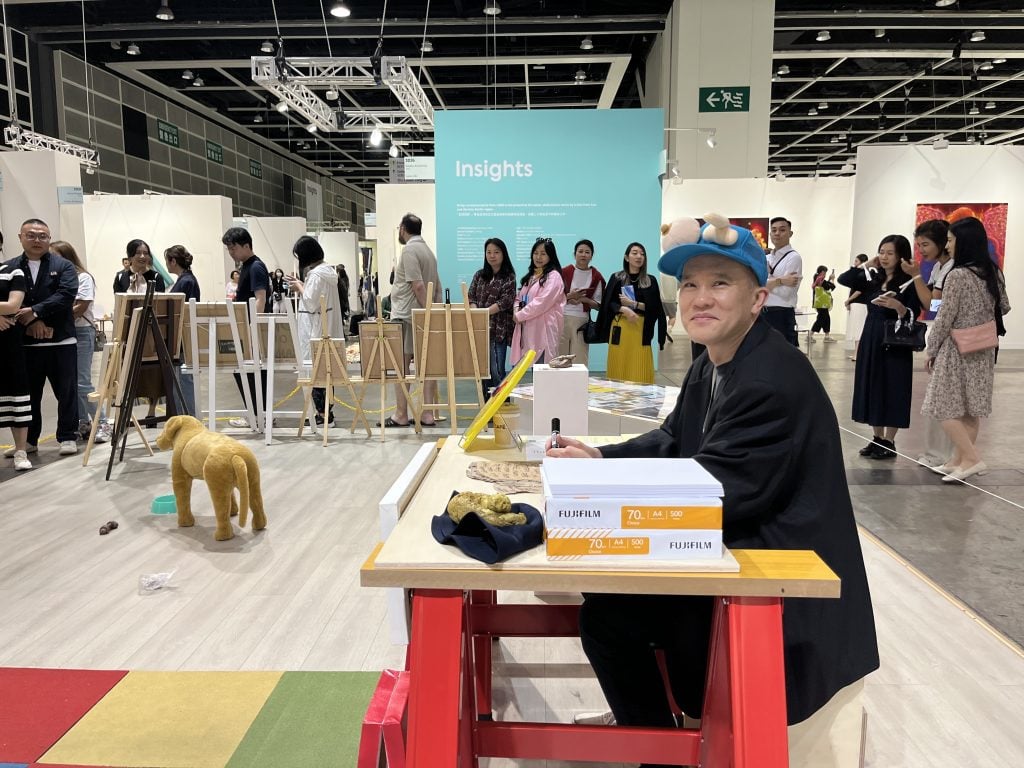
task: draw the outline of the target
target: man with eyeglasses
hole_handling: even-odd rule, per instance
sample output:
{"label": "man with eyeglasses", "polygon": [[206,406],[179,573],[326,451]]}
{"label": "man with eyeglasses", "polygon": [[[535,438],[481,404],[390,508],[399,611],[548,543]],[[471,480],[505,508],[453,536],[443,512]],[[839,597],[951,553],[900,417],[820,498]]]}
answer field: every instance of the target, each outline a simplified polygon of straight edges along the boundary
{"label": "man with eyeglasses", "polygon": [[60,455],[77,454],[78,420],[77,367],[77,339],[72,310],[78,290],[78,277],[74,266],[62,257],[48,251],[51,237],[48,225],[40,219],[29,219],[22,224],[19,235],[23,253],[6,264],[22,271],[26,279],[26,294],[16,319],[25,329],[24,347],[31,401],[31,417],[27,438],[27,453],[36,453],[42,428],[41,403],[44,384],[48,380],[57,400],[58,414],[56,437],[60,445]]}

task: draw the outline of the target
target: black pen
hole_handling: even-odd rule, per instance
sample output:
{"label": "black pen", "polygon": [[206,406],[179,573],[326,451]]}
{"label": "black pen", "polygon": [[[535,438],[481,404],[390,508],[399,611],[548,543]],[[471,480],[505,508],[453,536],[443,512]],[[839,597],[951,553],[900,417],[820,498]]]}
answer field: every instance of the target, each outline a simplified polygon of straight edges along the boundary
{"label": "black pen", "polygon": [[560,422],[559,418],[552,418],[551,425],[551,448],[559,448],[561,447],[558,440],[560,433]]}

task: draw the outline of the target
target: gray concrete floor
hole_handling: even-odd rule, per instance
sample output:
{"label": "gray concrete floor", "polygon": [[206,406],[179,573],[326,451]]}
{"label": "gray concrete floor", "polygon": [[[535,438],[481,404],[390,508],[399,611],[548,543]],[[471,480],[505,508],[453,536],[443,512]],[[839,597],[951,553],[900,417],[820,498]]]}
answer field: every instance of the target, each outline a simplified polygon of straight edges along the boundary
{"label": "gray concrete floor", "polygon": [[[943,484],[938,476],[920,467],[910,458],[881,463],[857,456],[871,429],[850,420],[854,368],[844,344],[802,343],[834,403],[841,428],[851,496],[859,523],[1018,645],[1024,645],[1024,609],[1019,596],[1024,593],[1024,565],[1020,562],[1024,543],[1024,429],[1024,351],[1003,350],[996,372],[993,416],[982,423],[980,449],[992,472],[973,483],[980,488]],[[897,448],[906,458],[922,453],[924,434],[919,408],[926,386],[923,357],[919,354],[914,382],[912,427],[896,435]],[[660,356],[657,384],[680,385],[690,361],[689,342],[679,334]],[[55,420],[55,403],[50,396],[44,397],[44,439],[32,462],[38,466],[62,460],[70,466],[79,464],[81,457],[59,457],[51,435]],[[240,400],[229,374],[218,378],[219,393]],[[275,390],[283,396],[294,386],[294,374],[278,374]],[[0,460],[0,483],[16,477],[8,460]],[[5,502],[17,503],[17,482],[4,488]],[[449,431],[445,429],[425,430],[423,439],[435,439]],[[392,431],[395,439],[417,440],[413,432]],[[280,417],[279,424],[284,428],[296,425],[295,417]],[[302,406],[296,396],[284,408],[298,410]],[[100,450],[93,460],[105,462],[109,453]],[[371,390],[369,403],[375,403],[378,391]],[[10,435],[4,431],[0,443],[9,443]],[[347,412],[341,411],[347,425]]]}

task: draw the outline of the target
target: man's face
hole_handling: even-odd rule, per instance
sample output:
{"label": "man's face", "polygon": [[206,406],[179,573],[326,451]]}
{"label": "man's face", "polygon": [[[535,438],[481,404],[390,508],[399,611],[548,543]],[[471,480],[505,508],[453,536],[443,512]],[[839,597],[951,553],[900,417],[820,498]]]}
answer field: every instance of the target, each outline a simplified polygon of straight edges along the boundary
{"label": "man's face", "polygon": [[243,245],[233,243],[225,246],[230,257],[237,264],[242,264],[253,255],[252,248],[250,245]]}
{"label": "man's face", "polygon": [[51,238],[50,231],[46,225],[35,223],[26,223],[19,232],[19,238],[25,254],[32,260],[38,260],[48,251]]}
{"label": "man's face", "polygon": [[779,249],[788,245],[793,234],[789,223],[785,221],[778,221],[771,225],[770,232],[770,237],[775,248]]}
{"label": "man's face", "polygon": [[405,245],[410,237],[403,226],[398,227],[398,239],[401,245]]}
{"label": "man's face", "polygon": [[130,258],[126,257],[122,259],[122,263],[123,269],[128,269],[130,264]]}
{"label": "man's face", "polygon": [[711,347],[718,346],[742,339],[762,308],[767,297],[767,289],[757,285],[752,271],[730,259],[715,255],[703,255],[691,259],[686,265],[680,280],[678,297],[679,315],[692,341]]}

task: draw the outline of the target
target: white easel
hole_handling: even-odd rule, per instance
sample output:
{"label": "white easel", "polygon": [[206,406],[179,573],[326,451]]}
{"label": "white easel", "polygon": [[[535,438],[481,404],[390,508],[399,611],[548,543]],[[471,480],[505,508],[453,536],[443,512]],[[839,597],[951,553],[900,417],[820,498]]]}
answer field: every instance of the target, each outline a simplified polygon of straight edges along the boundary
{"label": "white easel", "polygon": [[[263,428],[265,444],[270,445],[272,440],[274,411],[274,376],[277,365],[277,329],[279,325],[288,327],[295,355],[294,364],[297,372],[303,363],[299,359],[297,322],[291,300],[285,302],[286,313],[256,313],[249,316],[257,318],[250,325],[254,369],[258,372],[261,364],[265,364],[267,372],[267,388],[266,399],[267,407],[262,411]],[[263,340],[259,329],[263,326],[267,327],[266,350],[263,349]],[[263,378],[258,375],[257,392],[261,391]]]}
{"label": "white easel", "polygon": [[[200,327],[205,328],[207,339],[206,361],[208,406],[206,410],[207,416],[207,428],[211,431],[217,431],[216,382],[218,348],[218,328],[229,327],[235,362],[235,370],[243,374],[247,372],[242,341],[249,332],[247,319],[244,328],[238,328],[246,312],[238,307],[245,307],[244,303],[226,302],[198,302],[192,298],[189,302],[189,332],[186,339],[186,362],[193,374],[198,412],[200,382],[204,367],[199,340]],[[254,406],[261,408],[260,403],[252,404],[248,385],[243,379],[242,391],[246,415],[251,425],[255,430]],[[262,388],[257,376],[257,396]]]}

